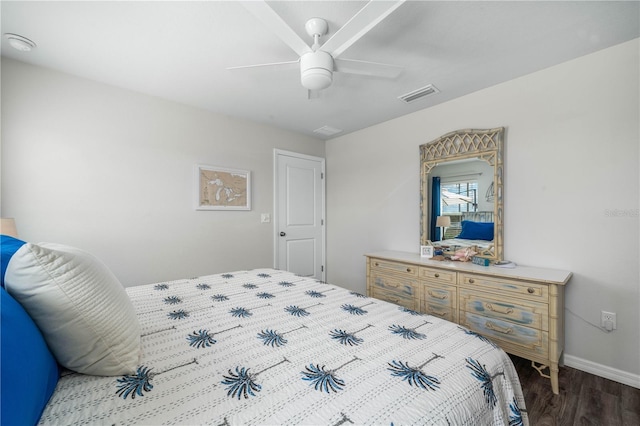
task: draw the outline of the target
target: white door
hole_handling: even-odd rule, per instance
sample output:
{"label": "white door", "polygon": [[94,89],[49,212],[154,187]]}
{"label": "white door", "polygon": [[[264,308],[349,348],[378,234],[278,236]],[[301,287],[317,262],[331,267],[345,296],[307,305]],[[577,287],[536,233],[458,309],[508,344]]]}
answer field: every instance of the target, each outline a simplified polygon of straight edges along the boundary
{"label": "white door", "polygon": [[274,150],[275,193],[274,208],[275,254],[275,268],[282,270],[286,270],[302,276],[311,277],[325,281],[325,230],[324,226],[325,194],[324,174],[325,159],[281,150]]}

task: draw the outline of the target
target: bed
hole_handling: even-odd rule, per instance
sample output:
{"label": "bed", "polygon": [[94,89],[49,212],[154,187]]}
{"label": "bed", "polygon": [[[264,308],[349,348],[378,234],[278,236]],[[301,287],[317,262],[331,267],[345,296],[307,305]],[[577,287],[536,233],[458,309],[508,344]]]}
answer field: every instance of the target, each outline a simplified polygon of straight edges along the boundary
{"label": "bed", "polygon": [[[37,423],[42,425],[131,424],[213,424],[217,425],[292,424],[334,425],[342,424],[525,425],[529,424],[518,376],[508,356],[489,340],[455,324],[317,280],[274,269],[255,269],[121,288],[137,320],[134,329],[139,335],[139,348],[129,373],[108,375],[83,374],[62,367],[54,390]],[[10,261],[4,285],[20,301],[20,293]]]}
{"label": "bed", "polygon": [[493,246],[494,232],[494,213],[491,211],[480,211],[476,212],[465,212],[461,213],[460,220],[457,224],[458,230],[456,237],[447,239],[440,241],[433,242],[434,247],[441,248],[447,251],[453,252],[462,248],[477,247],[480,253],[491,250]]}

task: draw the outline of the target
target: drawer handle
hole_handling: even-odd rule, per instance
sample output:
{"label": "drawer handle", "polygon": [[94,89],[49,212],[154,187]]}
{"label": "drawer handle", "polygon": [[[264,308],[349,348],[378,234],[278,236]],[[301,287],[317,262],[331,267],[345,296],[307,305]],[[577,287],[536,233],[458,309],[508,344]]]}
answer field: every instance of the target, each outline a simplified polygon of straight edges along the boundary
{"label": "drawer handle", "polygon": [[513,309],[511,308],[507,308],[504,310],[499,309],[495,307],[490,303],[487,303],[486,305],[488,309],[494,312],[502,314],[509,314],[513,313]]}
{"label": "drawer handle", "polygon": [[473,284],[475,282],[473,278],[471,278],[467,281],[471,284]]}
{"label": "drawer handle", "polygon": [[435,315],[441,317],[442,317],[446,316],[447,312],[435,312],[429,309],[430,315]]}
{"label": "drawer handle", "polygon": [[429,289],[428,293],[431,297],[443,300],[447,298],[447,296],[446,294],[442,295],[434,293],[430,290]]}
{"label": "drawer handle", "polygon": [[531,287],[530,286],[527,290],[529,294],[531,294],[535,293],[535,289]]}
{"label": "drawer handle", "polygon": [[398,288],[399,286],[399,284],[396,284],[394,285],[390,283],[385,283],[386,288],[387,287]]}
{"label": "drawer handle", "polygon": [[406,271],[406,272],[410,272],[408,273],[412,272],[411,268],[407,268]]}
{"label": "drawer handle", "polygon": [[439,278],[441,276],[437,273],[435,273],[434,276],[435,278]]}
{"label": "drawer handle", "polygon": [[488,328],[488,329],[505,334],[509,334],[513,332],[513,328],[505,328],[498,326],[493,323],[489,321],[484,325]]}
{"label": "drawer handle", "polygon": [[379,263],[377,261],[376,263],[375,261],[374,266],[379,267]]}

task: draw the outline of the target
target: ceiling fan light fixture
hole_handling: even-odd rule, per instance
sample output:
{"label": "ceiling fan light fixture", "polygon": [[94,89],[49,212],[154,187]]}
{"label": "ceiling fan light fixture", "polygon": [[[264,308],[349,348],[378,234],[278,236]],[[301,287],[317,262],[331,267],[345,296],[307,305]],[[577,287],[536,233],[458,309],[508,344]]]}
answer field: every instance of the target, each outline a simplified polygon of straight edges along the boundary
{"label": "ceiling fan light fixture", "polygon": [[310,90],[321,90],[327,88],[332,84],[333,65],[333,59],[330,54],[319,50],[314,52],[309,52],[305,54],[300,58],[301,70],[301,84],[306,88]]}
{"label": "ceiling fan light fixture", "polygon": [[332,82],[332,73],[325,69],[310,69],[303,73],[301,79],[302,85],[306,88],[313,91],[322,90],[330,86]]}

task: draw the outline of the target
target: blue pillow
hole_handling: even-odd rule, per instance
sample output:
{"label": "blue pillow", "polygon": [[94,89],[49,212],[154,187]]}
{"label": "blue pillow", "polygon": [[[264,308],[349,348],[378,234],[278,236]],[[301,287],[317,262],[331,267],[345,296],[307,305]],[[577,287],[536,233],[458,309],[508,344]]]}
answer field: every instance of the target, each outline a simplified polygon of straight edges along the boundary
{"label": "blue pillow", "polygon": [[21,305],[2,288],[0,288],[1,305],[0,310],[0,369],[1,391],[0,399],[1,407],[2,425],[36,425],[45,407],[55,388],[59,378],[59,368],[40,331]]}
{"label": "blue pillow", "polygon": [[10,260],[17,250],[23,246],[25,242],[10,236],[4,235],[0,235],[0,252],[1,250],[0,259],[1,266],[0,277],[0,286],[4,288],[4,278],[7,267]]}
{"label": "blue pillow", "polygon": [[474,240],[483,240],[492,241],[494,238],[494,222],[480,222],[468,221],[464,220],[461,222],[462,228],[462,232],[455,238]]}

